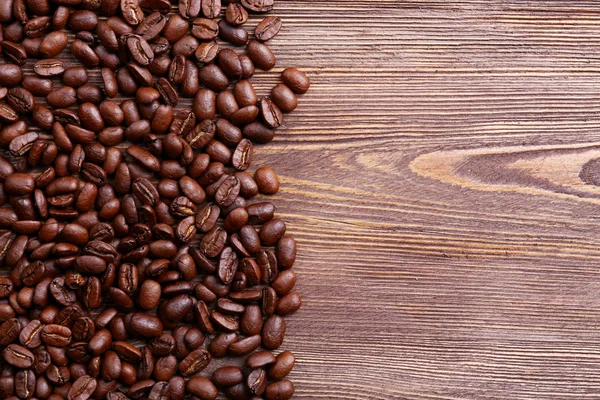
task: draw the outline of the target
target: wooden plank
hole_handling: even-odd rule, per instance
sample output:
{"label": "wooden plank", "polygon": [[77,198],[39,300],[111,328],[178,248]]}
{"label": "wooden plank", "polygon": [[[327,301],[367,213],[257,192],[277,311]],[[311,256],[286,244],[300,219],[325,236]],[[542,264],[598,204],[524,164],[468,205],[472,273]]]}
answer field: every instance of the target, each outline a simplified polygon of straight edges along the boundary
{"label": "wooden plank", "polygon": [[[274,142],[257,150],[256,164],[271,164],[282,176],[282,191],[274,200],[301,248],[296,268],[304,301],[303,309],[288,320],[288,335],[283,347],[298,354],[298,366],[292,375],[299,399],[578,399],[600,397],[599,299],[598,187],[594,186],[600,139],[599,57],[600,15],[597,1],[357,1],[280,1],[274,14],[283,17],[285,29],[271,44],[278,56],[278,67],[298,66],[310,75],[313,85]],[[258,77],[259,87],[269,88],[277,78]]]}

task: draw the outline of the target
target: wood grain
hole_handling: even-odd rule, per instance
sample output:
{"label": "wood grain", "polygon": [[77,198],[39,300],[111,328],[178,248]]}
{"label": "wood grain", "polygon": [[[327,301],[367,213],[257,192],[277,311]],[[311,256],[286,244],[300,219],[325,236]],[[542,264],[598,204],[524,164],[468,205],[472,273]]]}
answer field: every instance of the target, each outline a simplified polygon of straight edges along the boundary
{"label": "wood grain", "polygon": [[[600,398],[600,309],[599,192],[600,96],[600,12],[596,1],[333,1],[280,1],[274,14],[283,17],[285,30],[271,43],[278,55],[278,67],[297,66],[310,74],[313,84],[274,142],[257,150],[256,163],[273,165],[282,177],[282,190],[275,200],[301,247],[298,261],[299,287],[305,298],[303,309],[289,320],[285,348],[296,352],[299,362],[292,375],[299,399],[569,399]],[[261,75],[258,86],[266,90],[277,79]]]}

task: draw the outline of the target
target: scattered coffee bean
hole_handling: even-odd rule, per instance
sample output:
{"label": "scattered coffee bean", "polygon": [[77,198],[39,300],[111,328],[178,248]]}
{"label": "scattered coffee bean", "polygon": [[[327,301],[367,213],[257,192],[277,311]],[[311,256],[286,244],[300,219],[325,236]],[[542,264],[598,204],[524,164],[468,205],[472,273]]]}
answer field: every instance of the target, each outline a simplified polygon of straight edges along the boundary
{"label": "scattered coffee bean", "polygon": [[[285,69],[270,96],[258,97],[250,80],[257,68],[269,71],[277,61],[267,44],[282,28],[282,19],[269,15],[253,28],[255,40],[248,41],[248,13],[264,13],[273,9],[273,0],[227,1],[225,11],[220,0],[180,0],[177,15],[168,0],[56,0],[11,0],[0,5],[1,47],[6,63],[0,71],[0,143],[14,158],[0,158],[0,254],[8,273],[0,281],[0,358],[9,372],[0,377],[0,398],[129,399],[217,399],[220,390],[234,399],[261,395],[268,399],[289,399],[295,387],[285,378],[294,366],[294,356],[286,351],[275,357],[269,350],[281,347],[287,327],[282,317],[296,312],[303,302],[295,286],[296,244],[270,202],[249,200],[260,194],[277,194],[280,182],[274,170],[266,165],[250,174],[256,143],[269,143],[283,122],[283,114],[297,108],[297,94],[304,94],[311,84],[305,74],[294,68]],[[237,366],[209,367],[214,358],[246,356],[247,373]],[[194,98],[191,110],[178,106],[181,98]],[[247,55],[239,48],[221,48],[218,39],[245,48]],[[196,375],[206,370],[213,372],[212,380]],[[65,64],[67,46],[74,62]]]}

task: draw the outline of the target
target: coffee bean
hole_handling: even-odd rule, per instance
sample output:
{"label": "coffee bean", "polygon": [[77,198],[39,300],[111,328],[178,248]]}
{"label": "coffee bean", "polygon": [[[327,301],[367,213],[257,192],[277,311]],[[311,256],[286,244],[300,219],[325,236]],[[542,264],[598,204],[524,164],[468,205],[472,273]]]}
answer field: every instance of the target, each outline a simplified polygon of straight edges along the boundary
{"label": "coffee bean", "polygon": [[258,13],[265,13],[271,11],[273,7],[274,0],[241,0],[241,4],[250,11]]}
{"label": "coffee bean", "polygon": [[247,357],[245,364],[248,368],[253,369],[261,368],[276,363],[276,358],[271,352],[267,351],[258,351]]}
{"label": "coffee bean", "polygon": [[3,351],[3,358],[5,362],[11,365],[21,369],[28,369],[33,365],[34,361],[34,355],[29,350],[24,347],[14,344],[9,344]]}
{"label": "coffee bean", "polygon": [[97,381],[90,376],[86,375],[80,377],[75,381],[71,387],[68,392],[68,400],[86,400],[90,398],[96,389],[97,385]]}
{"label": "coffee bean", "polygon": [[[192,25],[191,33],[197,38],[204,41],[211,40],[215,39],[219,32],[219,28],[216,22],[210,19],[206,18],[197,18],[193,20]],[[205,0],[202,1],[203,4]]]}
{"label": "coffee bean", "polygon": [[237,26],[242,25],[247,21],[248,17],[248,13],[242,5],[238,3],[230,3],[226,9],[226,20],[229,24]]}
{"label": "coffee bean", "polygon": [[[190,353],[183,359],[179,365],[179,371],[182,375],[186,377],[194,375],[200,372],[206,368],[210,364],[211,358],[211,354],[204,348],[195,350]],[[191,381],[196,378],[191,378],[190,383]]]}
{"label": "coffee bean", "polygon": [[267,384],[267,377],[266,373],[264,369],[256,369],[251,371],[247,378],[246,383],[247,387],[249,391],[252,395],[261,396],[265,392]]}
{"label": "coffee bean", "polygon": [[292,382],[286,379],[276,382],[272,383],[267,386],[264,396],[268,400],[286,400],[291,399],[293,395],[295,390],[294,386]]}
{"label": "coffee bean", "polygon": [[259,42],[255,40],[251,40],[248,44],[247,51],[250,58],[257,67],[266,71],[271,70],[275,65],[276,61],[276,57],[267,45]]}
{"label": "coffee bean", "polygon": [[242,371],[239,367],[231,366],[227,366],[216,369],[212,377],[212,382],[219,386],[225,387],[228,386],[232,386],[240,383],[244,381],[244,376]]}
{"label": "coffee bean", "polygon": [[274,103],[284,112],[290,112],[294,110],[297,106],[297,99],[293,91],[284,84],[278,84],[271,90],[271,97]]}
{"label": "coffee bean", "polygon": [[280,29],[281,29],[282,23],[281,19],[279,17],[269,16],[260,22],[255,29],[255,36],[259,41],[264,42],[269,40],[276,36]]}
{"label": "coffee bean", "polygon": [[36,389],[36,377],[34,371],[27,369],[29,370],[22,370],[17,372],[15,376],[14,382],[15,388],[15,392],[18,397],[22,399],[29,398],[33,395]]}
{"label": "coffee bean", "polygon": [[216,386],[207,378],[196,376],[194,376],[187,382],[186,387],[187,392],[188,392],[200,399],[205,400],[213,400],[217,398],[218,394],[218,390]]}
{"label": "coffee bean", "polygon": [[237,26],[230,25],[226,20],[221,20],[218,24],[219,33],[219,37],[223,40],[237,46],[245,45],[248,41],[248,32],[242,28]]}
{"label": "coffee bean", "polygon": [[254,177],[261,193],[268,194],[276,194],[279,189],[279,181],[277,176],[275,172],[272,168],[267,166],[263,166],[256,170]]}

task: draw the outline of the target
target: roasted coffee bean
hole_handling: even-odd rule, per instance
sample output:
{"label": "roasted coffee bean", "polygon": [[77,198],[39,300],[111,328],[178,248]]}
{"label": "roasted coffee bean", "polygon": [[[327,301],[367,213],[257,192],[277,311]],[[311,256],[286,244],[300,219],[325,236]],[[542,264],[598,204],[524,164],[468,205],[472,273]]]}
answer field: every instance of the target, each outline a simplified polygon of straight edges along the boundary
{"label": "roasted coffee bean", "polygon": [[253,369],[261,368],[275,363],[276,362],[276,358],[271,352],[267,351],[258,351],[247,357],[245,364],[248,368]]}
{"label": "roasted coffee bean", "polygon": [[33,364],[35,359],[33,354],[26,348],[16,344],[9,344],[3,351],[2,355],[5,362],[15,367],[22,369],[26,369],[30,368]]}
{"label": "roasted coffee bean", "polygon": [[36,378],[35,374],[32,370],[26,369],[28,370],[22,370],[17,372],[15,376],[14,382],[15,388],[15,392],[18,397],[22,399],[30,398],[34,393],[36,389]]}
{"label": "roasted coffee bean", "polygon": [[280,127],[283,123],[283,116],[281,111],[277,105],[268,97],[265,96],[261,98],[259,105],[260,110],[262,119],[267,126],[274,129]]}
{"label": "roasted coffee bean", "polygon": [[294,386],[292,382],[286,379],[285,379],[278,382],[274,382],[268,385],[264,394],[266,400],[286,400],[291,399],[293,395],[295,390]]}
{"label": "roasted coffee bean", "polygon": [[256,369],[249,373],[246,381],[247,387],[249,391],[252,395],[261,396],[265,392],[267,385],[267,375],[265,369]]}
{"label": "roasted coffee bean", "polygon": [[267,45],[259,42],[255,40],[251,40],[248,44],[247,49],[248,55],[253,62],[258,68],[268,71],[272,69],[275,65],[276,61],[276,57]]}
{"label": "roasted coffee bean", "polygon": [[310,80],[304,73],[299,70],[295,68],[288,68],[283,71],[281,76],[284,84],[289,88],[296,94],[303,94],[307,92],[310,86]]}
{"label": "roasted coffee bean", "polygon": [[276,194],[279,189],[279,181],[277,176],[274,170],[267,166],[258,168],[254,177],[261,193],[268,194]]}
{"label": "roasted coffee bean", "polygon": [[237,26],[242,25],[247,21],[248,17],[248,13],[242,5],[238,3],[230,3],[226,9],[226,20],[229,24]]}
{"label": "roasted coffee bean", "polygon": [[237,46],[245,45],[248,41],[248,32],[243,28],[231,25],[225,20],[221,20],[218,24],[219,32],[219,37],[223,40]]}
{"label": "roasted coffee bean", "polygon": [[294,367],[295,363],[295,358],[293,354],[288,351],[284,351],[277,356],[275,363],[268,368],[268,375],[270,379],[277,380],[281,380],[287,376],[291,371]]}
{"label": "roasted coffee bean", "polygon": [[201,68],[198,73],[200,83],[215,91],[222,91],[226,89],[229,85],[229,80],[227,76],[220,67],[214,64],[208,64]]}
{"label": "roasted coffee bean", "polygon": [[17,85],[23,81],[23,71],[19,65],[9,64],[5,64],[0,71],[0,85],[6,87],[11,87]]}
{"label": "roasted coffee bean", "polygon": [[294,93],[290,88],[283,84],[278,84],[271,90],[271,97],[273,101],[280,109],[282,111],[287,113],[292,111],[296,108],[298,103],[296,97]]}
{"label": "roasted coffee bean", "polygon": [[97,383],[96,379],[88,375],[85,375],[80,377],[75,381],[71,387],[68,392],[68,399],[73,400],[85,400],[91,397],[97,387]]}
{"label": "roasted coffee bean", "polygon": [[242,6],[248,10],[257,13],[265,13],[271,11],[273,7],[274,0],[241,0]]}
{"label": "roasted coffee bean", "polygon": [[282,25],[282,21],[279,17],[269,16],[260,22],[255,29],[255,36],[259,41],[264,42],[269,40],[276,36],[280,29]]}
{"label": "roasted coffee bean", "polygon": [[[27,61],[27,54],[23,46],[20,45],[7,40],[2,40],[0,43],[0,47],[4,56],[14,63],[20,66],[24,65]],[[35,67],[34,65],[34,71],[39,74]]]}
{"label": "roasted coffee bean", "polygon": [[244,376],[242,371],[239,367],[231,366],[226,366],[217,369],[213,374],[212,379],[213,383],[219,386],[223,387],[232,386],[240,383],[244,381]]}
{"label": "roasted coffee bean", "polygon": [[205,349],[201,348],[193,351],[184,358],[179,365],[179,371],[183,376],[188,377],[196,374],[200,372],[206,368],[210,363],[212,358],[209,352]]}
{"label": "roasted coffee bean", "polygon": [[218,390],[216,386],[207,378],[198,376],[194,376],[187,382],[186,387],[187,392],[188,392],[200,399],[205,400],[213,400],[217,398],[218,394]]}

